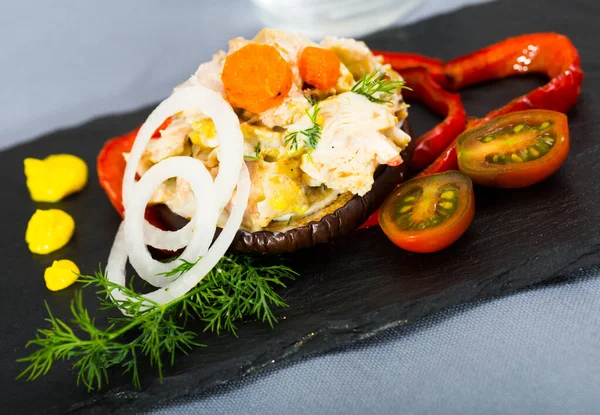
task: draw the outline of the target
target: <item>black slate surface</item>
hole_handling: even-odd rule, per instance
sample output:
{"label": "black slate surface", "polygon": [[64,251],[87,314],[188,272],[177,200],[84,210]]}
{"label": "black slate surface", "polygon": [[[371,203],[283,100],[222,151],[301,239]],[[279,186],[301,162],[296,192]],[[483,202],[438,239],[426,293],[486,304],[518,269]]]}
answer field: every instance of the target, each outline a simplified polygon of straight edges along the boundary
{"label": "black slate surface", "polygon": [[[160,385],[152,370],[144,370],[142,391],[131,389],[128,379],[117,376],[102,392],[90,394],[75,386],[75,376],[64,362],[57,364],[48,375],[33,383],[13,380],[22,367],[14,361],[27,353],[23,346],[43,323],[45,298],[57,316],[66,317],[74,288],[53,294],[46,290],[42,280],[43,269],[55,259],[66,257],[76,260],[84,271],[94,271],[106,258],[119,221],[92,173],[87,190],[57,205],[74,216],[77,228],[73,242],[55,254],[40,257],[29,254],[23,239],[26,222],[37,206],[27,197],[21,163],[26,156],[43,157],[51,153],[68,152],[79,154],[92,166],[105,138],[126,132],[143,120],[149,109],[95,120],[78,128],[60,131],[0,153],[0,167],[3,177],[0,233],[3,247],[3,288],[0,292],[0,403],[3,413],[60,413],[70,410],[86,413],[130,413],[182,394],[203,390],[210,386],[280,362],[323,351],[369,336],[391,325],[409,324],[429,313],[478,298],[504,293],[566,275],[581,267],[600,263],[600,198],[597,186],[600,152],[599,131],[600,58],[593,33],[600,6],[596,1],[531,1],[505,0],[442,16],[406,28],[394,29],[369,37],[368,42],[373,48],[419,52],[444,58],[455,57],[509,36],[536,31],[556,31],[568,35],[579,49],[586,74],[579,104],[569,113],[572,147],[568,160],[556,175],[532,188],[510,191],[476,188],[477,213],[472,227],[453,247],[436,254],[418,255],[400,251],[377,229],[365,230],[333,243],[275,259],[291,265],[303,275],[282,293],[291,307],[278,313],[282,320],[273,330],[253,321],[241,326],[238,339],[228,336],[201,335],[201,340],[210,346],[179,359]],[[505,80],[465,90],[462,94],[469,114],[478,116],[545,82],[536,76]],[[411,113],[411,122],[417,133],[425,130],[435,118],[416,107]],[[89,306],[96,304],[89,289],[84,298]]]}

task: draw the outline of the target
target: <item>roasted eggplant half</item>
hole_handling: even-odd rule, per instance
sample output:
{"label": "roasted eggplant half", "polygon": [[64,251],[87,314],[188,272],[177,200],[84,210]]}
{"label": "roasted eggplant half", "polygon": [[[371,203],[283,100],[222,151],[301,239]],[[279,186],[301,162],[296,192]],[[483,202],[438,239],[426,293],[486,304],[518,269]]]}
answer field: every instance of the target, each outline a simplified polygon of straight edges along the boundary
{"label": "roasted eggplant half", "polygon": [[[387,195],[394,189],[396,185],[406,180],[410,170],[410,163],[415,142],[411,141],[401,154],[404,163],[394,167],[382,165],[375,171],[375,180],[370,191],[363,196],[353,195],[348,193],[340,195],[333,203],[321,210],[311,215],[287,222],[272,222],[267,229],[255,232],[239,230],[230,248],[232,252],[243,253],[252,253],[275,254],[290,252],[328,242],[333,239],[350,233],[364,223],[370,215],[378,209]],[[154,207],[156,213],[168,230],[176,230],[184,226],[188,220],[174,213],[165,205],[158,205]],[[401,129],[412,137],[412,133],[408,121],[405,120]]]}

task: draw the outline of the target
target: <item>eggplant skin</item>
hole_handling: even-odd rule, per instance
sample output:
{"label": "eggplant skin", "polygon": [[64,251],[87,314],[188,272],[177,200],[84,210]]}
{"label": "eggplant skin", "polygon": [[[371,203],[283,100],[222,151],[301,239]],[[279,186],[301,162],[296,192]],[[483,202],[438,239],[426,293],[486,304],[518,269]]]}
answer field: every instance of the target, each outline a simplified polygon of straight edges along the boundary
{"label": "eggplant skin", "polygon": [[[398,166],[380,166],[376,172],[376,176],[372,189],[363,196],[356,195],[341,207],[317,221],[312,221],[303,226],[280,232],[267,231],[249,232],[242,230],[238,231],[229,250],[236,253],[271,254],[286,253],[328,242],[333,239],[346,235],[352,232],[366,221],[372,213],[376,211],[396,185],[406,180],[410,170],[410,165],[414,143],[414,138],[402,153],[403,163]],[[176,230],[184,226],[187,220],[175,214],[164,205],[157,205],[155,211],[168,230]],[[406,119],[401,129],[412,137],[412,132]]]}

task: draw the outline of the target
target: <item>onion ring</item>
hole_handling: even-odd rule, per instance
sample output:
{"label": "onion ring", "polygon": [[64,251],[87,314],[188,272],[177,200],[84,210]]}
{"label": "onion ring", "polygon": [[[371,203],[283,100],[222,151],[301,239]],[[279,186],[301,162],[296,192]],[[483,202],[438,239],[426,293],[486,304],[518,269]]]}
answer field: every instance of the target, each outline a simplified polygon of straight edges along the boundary
{"label": "onion ring", "polygon": [[[195,110],[200,111],[213,120],[220,138],[219,149],[219,172],[214,180],[219,212],[226,206],[230,199],[238,180],[238,173],[243,162],[243,137],[239,125],[239,121],[228,102],[223,99],[219,94],[200,85],[192,85],[176,89],[173,94],[158,105],[152,112],[139,130],[129,155],[123,179],[123,205],[126,212],[135,182],[136,171],[144,151],[151,137],[167,118],[185,110]],[[185,227],[175,232],[168,234],[146,222],[144,226],[145,233],[152,242],[156,244],[159,239],[170,242],[177,238],[186,243],[192,239],[193,229]]]}
{"label": "onion ring", "polygon": [[[200,282],[214,267],[226,252],[239,228],[246,208],[251,186],[247,167],[242,164],[236,193],[232,202],[232,209],[228,220],[221,233],[212,246],[193,268],[176,280],[165,286],[143,296],[148,302],[139,309],[144,310],[156,304],[163,305],[173,301],[184,295]],[[126,284],[125,270],[127,261],[126,241],[126,231],[125,220],[120,226],[111,249],[106,270],[106,277],[112,282],[122,286]],[[128,315],[127,310],[122,308],[121,304],[126,300],[136,301],[119,290],[114,290],[111,294],[115,302],[120,308],[123,314]]]}
{"label": "onion ring", "polygon": [[[154,286],[163,287],[177,276],[167,277],[160,275],[169,271],[173,268],[172,264],[158,261],[153,259],[147,249],[144,239],[144,214],[147,203],[158,186],[166,180],[172,177],[180,177],[188,182],[196,200],[196,212],[192,220],[193,224],[193,236],[179,258],[193,263],[208,250],[216,229],[218,214],[212,177],[202,162],[191,157],[178,156],[165,159],[151,167],[132,188],[124,221],[125,225],[125,242],[130,262],[140,277]],[[177,232],[161,231],[172,237],[177,236]],[[182,246],[173,245],[173,249],[178,249]],[[166,246],[163,244],[157,248]]]}
{"label": "onion ring", "polygon": [[[225,254],[241,224],[246,209],[251,188],[249,174],[243,159],[243,138],[237,117],[229,104],[218,94],[200,85],[190,85],[175,90],[171,96],[159,104],[139,130],[128,158],[123,180],[124,219],[120,225],[109,255],[106,273],[107,280],[122,286],[126,283],[126,265],[128,259],[140,277],[159,289],[143,296],[142,310],[157,305],[165,304],[183,296],[203,279]],[[203,163],[191,157],[179,156],[166,158],[154,165],[136,182],[135,174],[144,151],[153,134],[167,118],[184,110],[198,110],[213,120],[220,139],[219,148],[219,172],[214,180]],[[196,210],[190,223],[176,232],[164,231],[149,224],[144,217],[145,208],[156,188],[166,180],[173,177],[182,178],[188,182],[194,195]],[[179,258],[189,262],[196,262],[193,268],[180,276],[167,277],[163,275],[174,268],[172,263],[165,263],[152,259],[146,245],[161,249],[175,250],[186,247]],[[231,200],[232,207],[228,220],[215,242],[211,245],[217,226],[218,217]],[[122,312],[129,315],[123,303],[135,300],[119,290],[112,290],[111,296]]]}

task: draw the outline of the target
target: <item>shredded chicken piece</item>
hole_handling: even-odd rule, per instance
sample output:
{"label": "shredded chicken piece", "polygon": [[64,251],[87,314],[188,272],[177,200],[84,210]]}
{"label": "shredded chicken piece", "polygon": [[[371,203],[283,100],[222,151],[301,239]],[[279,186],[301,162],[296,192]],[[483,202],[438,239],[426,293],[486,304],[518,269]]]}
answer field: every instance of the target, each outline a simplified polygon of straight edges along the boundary
{"label": "shredded chicken piece", "polygon": [[[374,171],[379,164],[396,165],[400,163],[399,154],[401,150],[410,141],[410,137],[397,127],[398,120],[390,111],[390,107],[371,102],[366,97],[350,92],[331,97],[322,102],[319,114],[323,117],[321,137],[315,150],[303,156],[301,168],[307,176],[306,180],[311,186],[323,184],[340,192],[351,192],[362,196],[372,188]],[[304,127],[307,123],[306,118],[298,122]]]}
{"label": "shredded chicken piece", "polygon": [[360,79],[366,74],[373,72],[381,67],[381,63],[380,59],[376,57],[363,41],[358,41],[354,39],[333,37],[325,37],[320,44],[321,46],[331,50],[337,55],[340,60],[348,69],[356,79]]}
{"label": "shredded chicken piece", "polygon": [[154,164],[155,164],[168,157],[184,155],[186,140],[191,128],[188,122],[182,117],[175,117],[165,130],[162,130],[160,138],[151,140],[148,144],[142,157],[142,161],[149,161]]}

